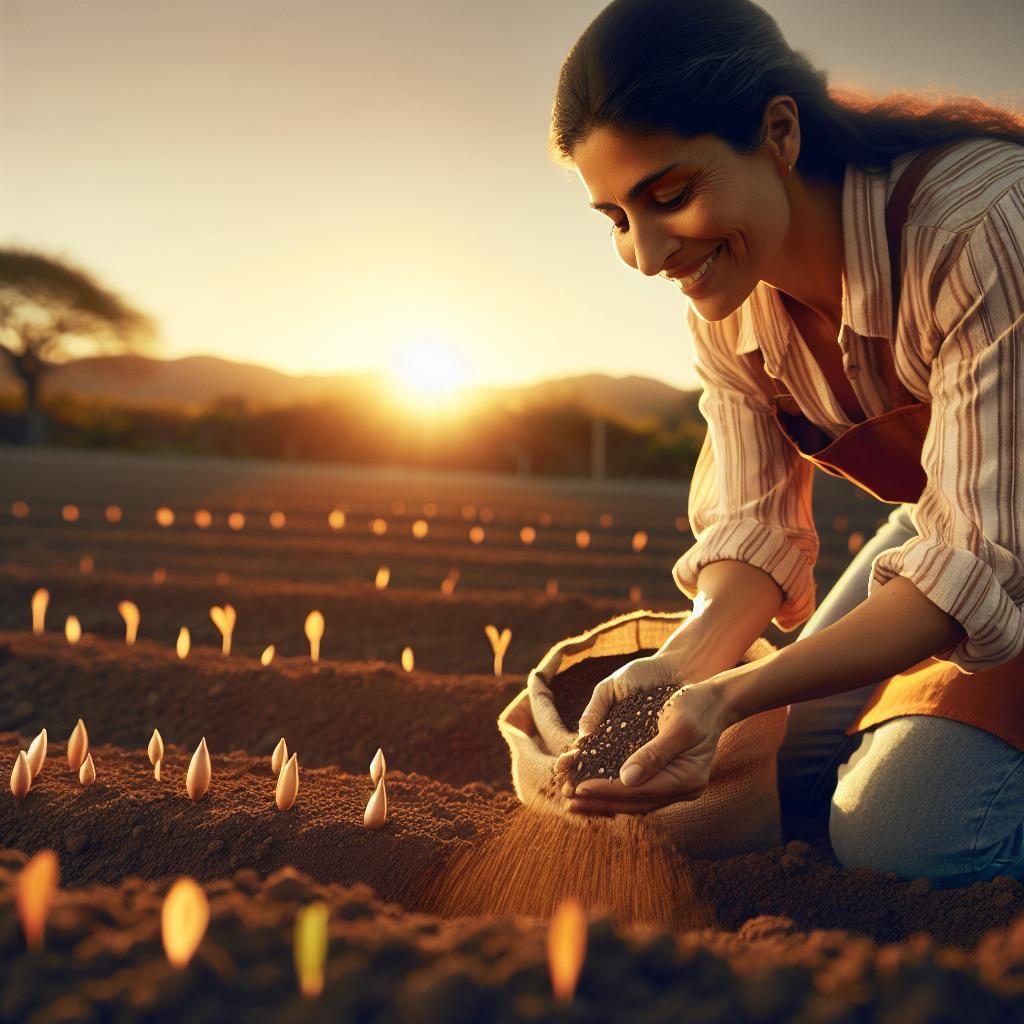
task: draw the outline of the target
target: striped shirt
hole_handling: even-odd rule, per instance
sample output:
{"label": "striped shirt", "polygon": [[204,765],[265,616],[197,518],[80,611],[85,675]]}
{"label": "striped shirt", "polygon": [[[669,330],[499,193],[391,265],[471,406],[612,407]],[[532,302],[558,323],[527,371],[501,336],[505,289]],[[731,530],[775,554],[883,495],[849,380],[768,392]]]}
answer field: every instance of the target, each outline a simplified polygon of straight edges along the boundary
{"label": "striped shirt", "polygon": [[[892,408],[879,366],[877,345],[892,344],[898,376],[915,397],[931,403],[930,421],[921,456],[928,483],[911,515],[919,536],[874,558],[868,592],[900,574],[964,627],[964,639],[941,655],[967,673],[1004,663],[1024,649],[1024,145],[975,137],[953,147],[930,168],[916,190],[904,232],[904,256],[898,324],[893,342],[891,275],[885,227],[885,202],[916,151],[898,157],[887,172],[870,174],[847,164],[842,195],[844,258],[840,346],[846,375],[868,418]],[[704,389],[699,406],[709,426],[689,491],[689,517],[697,542],[677,560],[672,574],[681,590],[694,597],[700,568],[721,559],[736,559],[768,571],[785,595],[775,623],[788,632],[808,619],[815,607],[814,565],[820,547],[812,516],[812,464],[798,455],[776,423],[750,361],[738,355],[761,348],[767,373],[783,382],[807,417],[833,438],[851,426],[774,288],[761,281],[740,308],[721,322],[704,322],[688,307],[687,320],[694,339],[697,371]]]}

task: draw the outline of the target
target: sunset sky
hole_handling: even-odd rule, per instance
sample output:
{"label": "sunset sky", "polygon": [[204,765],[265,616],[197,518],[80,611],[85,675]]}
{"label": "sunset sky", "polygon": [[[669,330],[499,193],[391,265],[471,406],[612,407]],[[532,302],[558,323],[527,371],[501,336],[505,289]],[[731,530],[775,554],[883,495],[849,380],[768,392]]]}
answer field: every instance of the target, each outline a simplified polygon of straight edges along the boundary
{"label": "sunset sky", "polygon": [[[0,244],[29,246],[76,261],[156,317],[162,328],[161,356],[210,353],[297,373],[390,369],[434,344],[475,383],[512,384],[583,372],[634,373],[693,386],[684,297],[667,281],[646,279],[614,258],[606,218],[589,210],[583,185],[546,156],[546,129],[557,71],[571,44],[605,4],[592,0],[0,0]],[[1024,111],[1020,42],[1024,37],[1024,1],[1010,0],[765,0],[790,42],[829,72],[832,85],[858,85],[876,92],[912,88],[965,92]]]}

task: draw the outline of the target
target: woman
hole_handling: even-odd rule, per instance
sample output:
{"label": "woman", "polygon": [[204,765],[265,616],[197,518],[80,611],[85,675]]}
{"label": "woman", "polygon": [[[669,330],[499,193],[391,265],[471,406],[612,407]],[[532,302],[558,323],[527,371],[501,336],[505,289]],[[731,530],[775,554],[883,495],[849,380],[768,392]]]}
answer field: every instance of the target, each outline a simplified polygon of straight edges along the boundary
{"label": "woman", "polygon": [[[1024,118],[970,100],[935,107],[907,96],[874,105],[827,88],[825,75],[788,47],[772,17],[748,0],[615,0],[587,29],[563,64],[552,115],[552,150],[582,178],[594,208],[609,218],[618,255],[642,274],[670,279],[686,296],[708,434],[690,487],[689,512],[697,542],[674,566],[677,584],[704,607],[652,657],[635,661],[599,685],[580,725],[584,733],[627,693],[668,683],[682,684],[660,717],[658,736],[625,763],[618,779],[569,787],[572,809],[584,813],[641,813],[701,794],[721,731],[751,714],[789,704],[791,720],[779,760],[781,798],[788,814],[828,813],[831,839],[839,861],[955,885],[999,875],[1024,875]],[[742,652],[773,621],[787,632],[809,620],[815,605],[813,569],[819,547],[810,509],[814,468],[845,476],[897,508],[814,614],[795,643],[764,660],[736,668]]]}

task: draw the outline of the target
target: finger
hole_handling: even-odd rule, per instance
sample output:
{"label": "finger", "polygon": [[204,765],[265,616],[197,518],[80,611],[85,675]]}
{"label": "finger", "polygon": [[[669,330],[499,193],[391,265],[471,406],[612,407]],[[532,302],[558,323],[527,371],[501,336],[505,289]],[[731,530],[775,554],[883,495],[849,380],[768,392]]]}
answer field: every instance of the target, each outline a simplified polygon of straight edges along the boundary
{"label": "finger", "polygon": [[627,801],[590,800],[574,799],[568,802],[568,809],[570,813],[587,815],[594,814],[605,816],[620,814],[646,814],[659,809],[672,801],[663,798],[659,800],[650,799]]}
{"label": "finger", "polygon": [[641,785],[657,775],[682,751],[677,739],[668,734],[659,732],[654,738],[642,746],[629,757],[622,766],[619,773],[619,779],[624,786],[633,787]]}
{"label": "finger", "polygon": [[614,684],[610,679],[606,679],[595,686],[589,702],[580,717],[578,727],[578,737],[592,733],[606,716],[614,701]]}
{"label": "finger", "polygon": [[707,784],[702,782],[692,785],[682,785],[679,779],[665,773],[659,773],[646,782],[636,787],[627,787],[617,780],[588,780],[575,787],[574,791],[564,795],[585,801],[596,800],[602,802],[628,804],[645,801],[659,801],[667,803],[693,799],[705,790]]}

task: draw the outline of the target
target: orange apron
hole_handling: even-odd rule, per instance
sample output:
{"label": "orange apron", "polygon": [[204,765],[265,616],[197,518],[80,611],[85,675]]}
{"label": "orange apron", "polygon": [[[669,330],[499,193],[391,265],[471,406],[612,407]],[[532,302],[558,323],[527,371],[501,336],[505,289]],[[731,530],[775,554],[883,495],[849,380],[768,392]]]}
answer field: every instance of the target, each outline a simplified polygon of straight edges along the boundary
{"label": "orange apron", "polygon": [[[878,339],[883,372],[889,386],[893,408],[882,415],[857,422],[834,440],[804,416],[794,400],[773,377],[766,384],[766,393],[773,404],[780,429],[801,455],[823,470],[849,480],[879,500],[896,504],[918,501],[927,480],[920,458],[929,421],[930,404],[916,399],[897,378],[891,345],[883,339]],[[847,732],[848,736],[901,715],[930,715],[955,720],[983,729],[1024,752],[1024,653],[1003,664],[971,674],[962,673],[954,664],[931,657],[880,683]],[[901,176],[886,207],[886,224],[892,273],[894,332],[899,303],[900,277],[900,244],[912,194],[928,168],[951,144],[924,151],[914,158]],[[747,353],[759,375],[764,371],[763,357],[759,351]]]}

